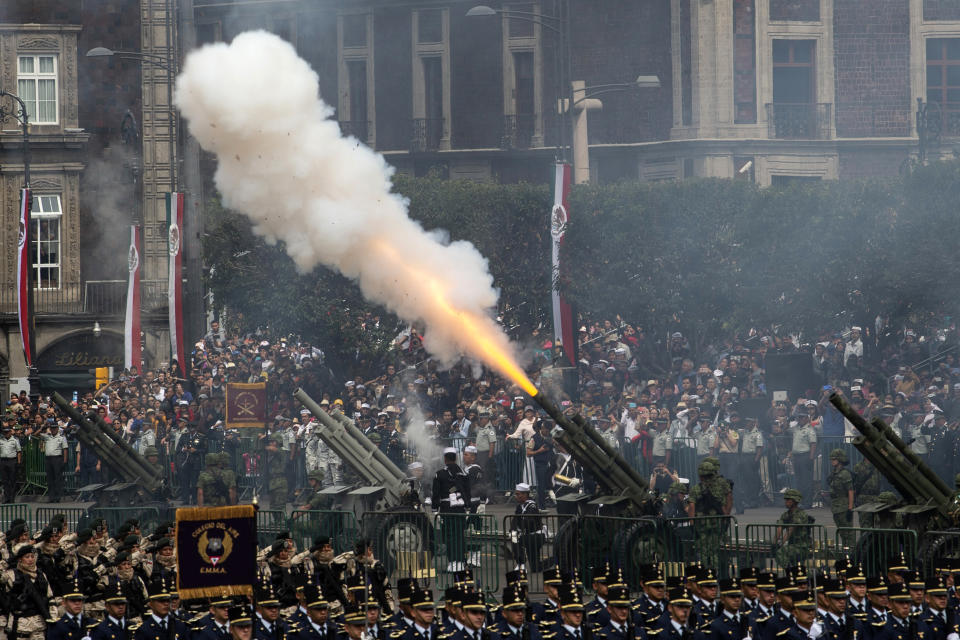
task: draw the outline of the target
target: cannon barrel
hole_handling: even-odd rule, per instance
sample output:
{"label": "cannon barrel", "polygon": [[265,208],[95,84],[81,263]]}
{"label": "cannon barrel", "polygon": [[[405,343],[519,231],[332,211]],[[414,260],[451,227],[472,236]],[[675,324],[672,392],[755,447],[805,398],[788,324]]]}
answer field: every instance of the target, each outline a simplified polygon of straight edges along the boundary
{"label": "cannon barrel", "polygon": [[114,446],[131,461],[131,465],[146,476],[155,476],[159,479],[160,475],[138,452],[113,429],[102,420],[96,412],[92,411],[87,414],[88,419],[94,427],[111,440]]}
{"label": "cannon barrel", "polygon": [[405,474],[375,445],[359,431],[350,419],[336,411],[331,414],[324,410],[302,389],[298,388],[294,393],[294,397],[315,416],[320,423],[317,434],[337,455],[351,466],[370,485],[381,486],[385,489],[387,503],[393,505],[400,504],[408,491],[408,487]]}
{"label": "cannon barrel", "polygon": [[627,496],[635,506],[642,509],[649,498],[647,483],[637,471],[633,469],[621,455],[607,444],[599,434],[578,413],[571,419],[563,414],[561,410],[540,390],[534,397],[535,401],[553,418],[562,431],[557,438],[582,467],[593,475],[601,486],[610,494]]}
{"label": "cannon barrel", "polygon": [[830,401],[836,409],[859,430],[862,436],[854,440],[854,445],[904,497],[916,503],[923,503],[931,500],[943,514],[953,495],[943,481],[913,452],[906,445],[887,424],[878,418],[869,423],[850,406],[842,396],[834,393],[830,397]]}
{"label": "cannon barrel", "polygon": [[137,453],[131,449],[127,452],[117,447],[114,440],[67,401],[59,393],[54,392],[51,399],[78,427],[77,434],[79,439],[93,450],[107,464],[123,476],[126,481],[135,483],[154,493],[162,488],[162,479],[156,471],[148,467],[146,461]]}

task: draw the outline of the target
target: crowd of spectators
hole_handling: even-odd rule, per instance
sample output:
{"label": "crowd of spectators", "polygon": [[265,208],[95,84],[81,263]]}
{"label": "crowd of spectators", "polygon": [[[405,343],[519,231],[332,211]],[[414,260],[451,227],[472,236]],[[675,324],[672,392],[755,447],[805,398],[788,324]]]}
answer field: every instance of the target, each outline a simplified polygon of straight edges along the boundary
{"label": "crowd of spectators", "polygon": [[[957,355],[958,333],[948,318],[932,318],[898,329],[880,317],[865,328],[851,325],[809,340],[777,330],[757,329],[703,346],[677,330],[650,335],[643,326],[610,320],[589,320],[579,327],[576,383],[555,370],[566,361],[558,346],[538,337],[528,369],[535,384],[555,382],[565,410],[578,412],[593,422],[605,439],[651,476],[651,483],[663,491],[692,472],[680,462],[717,455],[726,474],[736,478],[740,467],[762,451],[777,463],[752,494],[738,494],[738,508],[763,504],[776,487],[799,483],[807,503],[816,501],[818,471],[812,465],[825,444],[852,435],[851,428],[826,400],[831,390],[839,390],[866,416],[883,415],[942,476],[953,478],[955,455],[960,447],[960,366]],[[533,462],[545,460],[542,440],[533,450],[538,413],[520,389],[492,371],[464,363],[444,371],[427,354],[416,330],[399,335],[384,366],[359,361],[348,373],[329,371],[320,346],[253,333],[226,332],[215,321],[206,337],[194,346],[183,378],[176,363],[156,370],[122,372],[104,388],[77,396],[79,407],[95,410],[142,454],[156,447],[164,471],[200,473],[204,451],[189,450],[191,428],[204,436],[206,450],[231,452],[235,470],[256,476],[256,451],[268,434],[274,434],[289,457],[290,500],[306,485],[306,471],[321,469],[325,485],[342,480],[349,471],[313,432],[312,418],[294,399],[291,392],[300,386],[322,405],[339,406],[400,467],[435,453],[414,432],[445,446],[475,447],[477,460],[494,477],[497,455],[508,449],[530,462],[517,471],[532,486],[550,479]],[[21,393],[7,401],[5,420],[19,439],[59,430],[71,440],[72,463],[85,484],[103,478],[107,472],[93,453],[74,443],[71,425],[44,396],[35,406]],[[225,392],[228,382],[267,382],[268,423],[264,431],[225,429]],[[768,388],[765,366],[770,355],[807,353],[816,384],[791,395]],[[573,477],[578,471],[561,454],[549,468]],[[182,479],[181,500],[191,502],[196,484]],[[549,490],[541,488],[539,500],[545,500]]]}

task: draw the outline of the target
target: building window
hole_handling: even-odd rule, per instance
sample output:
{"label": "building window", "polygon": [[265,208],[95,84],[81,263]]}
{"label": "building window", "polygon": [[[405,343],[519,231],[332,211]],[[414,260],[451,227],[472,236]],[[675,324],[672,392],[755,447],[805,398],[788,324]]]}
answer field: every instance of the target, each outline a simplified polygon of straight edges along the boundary
{"label": "building window", "polygon": [[817,104],[816,87],[815,40],[773,40],[773,103],[767,105],[769,136],[777,138],[812,139],[827,139],[830,134],[830,104]]}
{"label": "building window", "polygon": [[356,47],[366,47],[367,43],[367,24],[368,16],[364,13],[358,14],[344,14],[342,17],[342,35],[343,46],[351,48]]}
{"label": "building window", "polygon": [[754,0],[734,0],[734,84],[735,124],[755,124],[757,120],[755,45],[755,11]]}
{"label": "building window", "polygon": [[438,150],[443,135],[444,127],[444,108],[442,62],[441,57],[424,57],[421,59],[423,68],[425,111],[425,120],[423,124],[423,150]]}
{"label": "building window", "polygon": [[349,107],[348,113],[349,119],[348,123],[341,122],[342,126],[346,125],[345,133],[355,136],[358,140],[366,142],[368,138],[368,102],[367,97],[368,91],[367,64],[366,60],[348,60],[347,65],[347,72]]}
{"label": "building window", "polygon": [[505,8],[509,15],[510,12],[515,13],[517,17],[508,18],[508,38],[530,38],[534,37],[534,28],[536,19],[533,15],[535,6],[531,3],[524,4],[511,4]]}
{"label": "building window", "polygon": [[438,9],[418,10],[418,43],[438,43],[443,42],[443,27],[441,10]]}
{"label": "building window", "polygon": [[960,112],[960,38],[932,38],[927,40],[926,45],[927,80],[927,101],[931,103],[938,103],[948,121],[953,120],[948,116]]}
{"label": "building window", "polygon": [[208,44],[218,42],[222,40],[222,27],[220,21],[214,22],[196,23],[196,43],[198,47]]}
{"label": "building window", "polygon": [[35,282],[38,289],[56,289],[60,288],[61,263],[60,236],[62,211],[61,206],[61,199],[59,195],[34,195],[32,199],[31,218],[31,238],[30,257],[35,273]]}
{"label": "building window", "polygon": [[49,55],[20,55],[18,61],[18,95],[24,102],[27,108],[30,124],[58,124],[57,75],[57,61],[55,56]]}

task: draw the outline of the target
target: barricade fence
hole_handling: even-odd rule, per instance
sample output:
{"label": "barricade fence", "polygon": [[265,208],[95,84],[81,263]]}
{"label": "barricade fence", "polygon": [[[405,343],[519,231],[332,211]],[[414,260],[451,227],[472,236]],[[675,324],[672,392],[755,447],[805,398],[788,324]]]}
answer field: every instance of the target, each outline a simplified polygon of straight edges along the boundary
{"label": "barricade fence", "polygon": [[328,537],[335,554],[353,550],[355,542],[360,536],[360,529],[356,518],[352,512],[324,510],[294,510],[289,518],[289,531],[300,551],[309,549],[319,537]]}
{"label": "barricade fence", "polygon": [[740,556],[745,566],[754,566],[762,570],[783,571],[788,567],[803,566],[809,576],[818,569],[830,567],[835,557],[835,551],[823,525],[811,524],[750,524],[746,526],[745,537],[740,550]]}
{"label": "barricade fence", "polygon": [[693,518],[672,518],[664,519],[661,533],[666,561],[672,575],[682,575],[683,565],[699,561],[703,566],[716,568],[719,577],[728,577],[736,574],[739,562],[738,523],[734,516],[701,516]]}
{"label": "barricade fence", "polygon": [[919,549],[917,532],[909,529],[884,529],[838,528],[836,532],[836,546],[850,556],[852,560],[861,564],[866,575],[876,575],[884,573],[890,561],[902,556],[911,568],[917,566],[919,558]]}
{"label": "barricade fence", "polygon": [[555,565],[564,568],[583,566],[580,559],[581,544],[579,534],[578,519],[569,515],[543,514],[534,515],[508,515],[503,518],[505,571],[510,571],[522,566],[527,570],[530,591],[543,592],[543,571],[546,567]]}

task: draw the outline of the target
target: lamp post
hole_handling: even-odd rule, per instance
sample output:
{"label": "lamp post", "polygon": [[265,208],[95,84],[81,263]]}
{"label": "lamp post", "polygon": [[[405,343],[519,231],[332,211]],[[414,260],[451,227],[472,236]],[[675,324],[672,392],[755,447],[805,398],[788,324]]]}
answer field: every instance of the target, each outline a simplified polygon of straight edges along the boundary
{"label": "lamp post", "polygon": [[558,15],[553,16],[530,12],[495,9],[486,5],[476,5],[467,11],[466,17],[486,17],[499,15],[505,18],[534,23],[550,31],[556,36],[559,53],[555,60],[555,69],[557,80],[556,96],[557,122],[557,146],[556,155],[557,162],[568,163],[568,145],[567,141],[568,129],[566,121],[571,110],[572,100],[570,77],[571,66],[569,5],[568,0],[555,0]]}
{"label": "lamp post", "polygon": [[[16,103],[16,108],[10,109],[0,104],[0,123],[12,119],[20,123],[22,129],[24,173],[24,185],[27,195],[26,209],[28,219],[23,231],[25,235],[24,240],[28,247],[26,255],[30,255],[30,222],[29,218],[32,207],[32,195],[30,191],[30,172],[31,156],[29,136],[29,115],[25,102],[18,96],[0,88],[0,98],[8,97]],[[31,362],[28,365],[28,380],[31,403],[35,406],[39,397],[39,374],[36,366],[35,309],[35,273],[33,264],[28,264],[26,283],[27,292],[26,309],[28,332],[27,344]]]}

